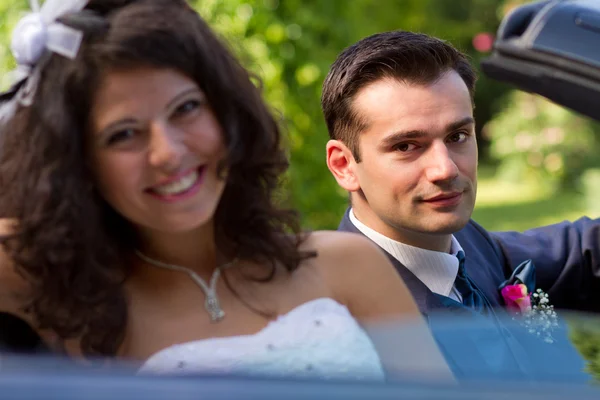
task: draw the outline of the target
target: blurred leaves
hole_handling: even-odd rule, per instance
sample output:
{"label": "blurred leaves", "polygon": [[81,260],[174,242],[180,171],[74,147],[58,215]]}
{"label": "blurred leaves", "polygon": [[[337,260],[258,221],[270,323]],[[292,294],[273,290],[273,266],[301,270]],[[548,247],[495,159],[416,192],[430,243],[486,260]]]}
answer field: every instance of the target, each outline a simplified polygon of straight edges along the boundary
{"label": "blurred leaves", "polygon": [[[379,32],[397,29],[403,29],[424,32],[449,40],[460,49],[472,55],[476,66],[481,55],[472,48],[472,39],[479,31],[494,32],[499,24],[498,13],[502,0],[383,0],[376,2],[369,0],[255,0],[192,1],[199,12],[231,45],[247,66],[263,80],[265,96],[269,103],[283,118],[283,123],[288,135],[292,162],[287,184],[293,205],[300,209],[304,226],[310,229],[336,228],[347,202],[347,195],[338,188],[325,165],[325,146],[328,136],[320,108],[321,84],[331,64],[343,49],[364,37]],[[508,88],[482,77],[476,97],[476,118],[484,123],[493,115],[494,109]],[[485,140],[482,151],[485,157]]]}
{"label": "blurred leaves", "polygon": [[10,39],[11,30],[28,6],[28,1],[23,1],[17,2],[5,0],[0,0],[0,14],[3,18],[0,18],[0,88],[6,88],[11,84],[8,72],[14,69],[16,66],[15,62],[10,50]]}
{"label": "blurred leaves", "polygon": [[485,128],[485,133],[492,141],[491,154],[500,161],[501,176],[517,179],[533,175],[556,185],[558,189],[573,189],[577,188],[584,171],[592,167],[600,165],[600,160],[597,156],[599,145],[597,136],[600,132],[599,125],[539,96],[520,92],[513,92],[506,108],[498,114]]}
{"label": "blurred leaves", "polygon": [[589,318],[580,318],[569,321],[569,336],[571,341],[581,355],[586,361],[586,371],[592,375],[596,381],[596,383],[600,383],[600,323],[597,319]]}

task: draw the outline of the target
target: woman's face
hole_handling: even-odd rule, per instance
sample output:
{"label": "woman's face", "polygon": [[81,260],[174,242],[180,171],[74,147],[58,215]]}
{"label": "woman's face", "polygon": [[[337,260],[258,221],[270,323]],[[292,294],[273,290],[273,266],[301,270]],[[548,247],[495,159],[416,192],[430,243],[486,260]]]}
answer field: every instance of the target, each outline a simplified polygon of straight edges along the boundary
{"label": "woman's face", "polygon": [[140,229],[168,233],[181,233],[195,229],[211,221],[225,187],[225,180],[218,177],[217,168],[226,153],[222,130],[204,94],[195,82],[175,70],[148,68],[106,72],[92,102],[89,152],[96,185],[103,198],[120,214]]}

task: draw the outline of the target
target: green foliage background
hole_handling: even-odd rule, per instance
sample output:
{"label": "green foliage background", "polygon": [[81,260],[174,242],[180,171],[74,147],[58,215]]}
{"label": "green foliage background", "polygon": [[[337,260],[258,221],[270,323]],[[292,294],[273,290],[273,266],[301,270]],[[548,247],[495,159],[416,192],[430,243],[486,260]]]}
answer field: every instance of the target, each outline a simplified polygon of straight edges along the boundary
{"label": "green foliage background", "polygon": [[[346,194],[340,190],[326,168],[324,147],[328,137],[320,108],[321,85],[330,65],[343,49],[363,37],[381,31],[397,29],[420,31],[442,37],[473,56],[475,64],[480,56],[473,51],[471,43],[473,36],[480,31],[495,31],[498,23],[498,10],[501,2],[497,0],[463,0],[458,2],[449,0],[383,0],[376,2],[369,0],[301,0],[282,0],[230,1],[209,0],[194,2],[200,13],[225,37],[251,70],[255,71],[264,81],[266,97],[272,106],[284,116],[285,126],[289,134],[292,165],[289,174],[288,186],[293,203],[302,213],[305,226],[312,229],[335,228],[346,205]],[[496,106],[494,101],[508,89],[483,78],[480,83],[477,111],[479,120],[484,121],[490,118]]]}
{"label": "green foliage background", "polygon": [[[483,31],[495,32],[498,24],[500,0],[373,0],[253,0],[192,0],[191,3],[242,59],[245,65],[262,79],[266,98],[275,111],[280,114],[289,137],[289,145],[292,164],[287,182],[293,204],[301,210],[305,226],[312,229],[335,228],[346,205],[346,194],[340,191],[325,166],[323,149],[328,137],[320,109],[320,93],[322,81],[330,65],[341,50],[363,37],[384,30],[403,29],[425,32],[448,40],[461,49],[473,55],[476,64],[480,56],[473,51],[471,40],[476,33]],[[0,12],[3,16],[0,28],[0,76],[6,78],[6,72],[15,67],[8,48],[10,30],[21,12],[27,8],[27,1],[0,0]],[[477,99],[477,117],[483,123],[491,117],[496,106],[493,101],[506,92],[508,88],[481,78]],[[486,145],[481,148],[485,155]]]}
{"label": "green foliage background", "polygon": [[[401,29],[424,32],[447,40],[471,56],[474,66],[479,67],[479,60],[488,55],[475,51],[471,42],[476,33],[496,31],[500,20],[510,8],[525,1],[519,0],[362,0],[190,0],[192,4],[240,58],[263,81],[265,98],[279,116],[287,134],[291,165],[284,187],[291,201],[301,212],[304,225],[309,229],[334,229],[347,203],[347,195],[339,189],[326,167],[324,149],[328,136],[320,108],[321,83],[330,65],[343,49],[365,36],[386,30]],[[496,188],[507,185],[506,181],[513,181],[513,189],[524,182],[539,195],[550,196],[567,187],[582,192],[600,186],[600,172],[584,173],[597,164],[594,155],[598,148],[596,126],[537,97],[512,92],[510,87],[490,80],[481,74],[475,99],[481,164],[494,170],[499,167],[500,174],[488,174],[483,179],[492,178],[494,182],[482,181],[480,187],[491,189],[480,193],[476,215],[481,217],[483,225],[490,228],[505,228],[506,212],[496,200],[503,198]],[[8,83],[8,72],[15,67],[9,50],[10,31],[18,19],[28,8],[27,0],[0,0],[0,83],[4,88]],[[556,212],[539,207],[541,218],[529,214],[525,220],[521,215],[516,221],[516,230],[558,219],[545,214]],[[571,210],[588,210],[587,203],[579,198],[564,200]],[[538,109],[531,114],[532,103]],[[519,200],[533,200],[522,195]]]}
{"label": "green foliage background", "polygon": [[594,379],[596,384],[600,383],[600,323],[596,318],[582,317],[572,318],[569,322],[569,336],[571,341],[575,346],[586,361],[586,370]]}

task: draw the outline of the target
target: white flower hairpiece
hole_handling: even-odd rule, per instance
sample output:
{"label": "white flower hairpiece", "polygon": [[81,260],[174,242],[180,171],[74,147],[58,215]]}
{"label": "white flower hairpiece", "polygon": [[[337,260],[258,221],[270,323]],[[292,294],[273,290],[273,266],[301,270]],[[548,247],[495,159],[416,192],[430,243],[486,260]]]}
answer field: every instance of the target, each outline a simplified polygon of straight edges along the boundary
{"label": "white flower hairpiece", "polygon": [[24,16],[17,24],[12,33],[11,50],[17,64],[16,70],[11,72],[13,83],[24,82],[12,99],[3,104],[0,110],[0,120],[10,117],[18,104],[25,106],[30,106],[36,90],[40,75],[40,71],[44,63],[44,57],[49,51],[73,59],[77,55],[83,36],[82,32],[57,22],[58,18],[68,13],[80,12],[90,0],[46,0],[40,8],[38,0],[29,0],[31,12]]}

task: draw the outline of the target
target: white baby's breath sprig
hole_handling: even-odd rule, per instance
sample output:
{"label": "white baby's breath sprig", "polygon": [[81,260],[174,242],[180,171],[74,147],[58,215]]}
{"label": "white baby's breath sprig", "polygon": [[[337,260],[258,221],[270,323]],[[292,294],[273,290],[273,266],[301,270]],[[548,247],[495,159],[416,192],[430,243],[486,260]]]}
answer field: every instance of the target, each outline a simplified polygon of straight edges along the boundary
{"label": "white baby's breath sprig", "polygon": [[523,323],[528,332],[539,337],[545,342],[550,344],[555,342],[555,339],[552,335],[553,330],[558,327],[558,317],[553,305],[550,304],[548,295],[540,289],[537,289],[531,296],[531,307],[522,313],[523,319]]}

